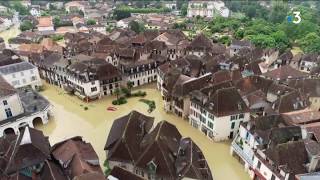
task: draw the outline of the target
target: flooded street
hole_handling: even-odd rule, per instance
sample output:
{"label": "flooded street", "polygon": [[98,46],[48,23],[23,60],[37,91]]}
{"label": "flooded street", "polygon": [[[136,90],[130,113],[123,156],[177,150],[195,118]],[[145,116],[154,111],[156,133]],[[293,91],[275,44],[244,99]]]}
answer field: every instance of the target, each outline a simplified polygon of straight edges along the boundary
{"label": "flooded street", "polygon": [[19,24],[17,24],[4,31],[1,31],[0,33],[0,37],[2,37],[7,44],[9,42],[7,41],[11,38],[15,37],[20,34]]}
{"label": "flooded street", "polygon": [[[43,130],[46,135],[50,136],[50,141],[52,145],[57,142],[70,137],[78,135],[84,137],[84,140],[91,142],[100,158],[101,165],[105,159],[105,153],[103,149],[110,129],[114,119],[127,114],[132,110],[136,110],[143,113],[156,118],[155,124],[156,123],[162,120],[166,120],[176,125],[180,132],[184,136],[190,136],[202,150],[211,168],[215,180],[222,180],[226,179],[231,180],[246,180],[250,178],[244,171],[243,166],[229,154],[230,144],[228,143],[214,143],[201,134],[201,132],[193,128],[185,121],[173,115],[165,113],[162,107],[162,99],[160,94],[155,88],[155,84],[153,85],[144,86],[143,90],[147,92],[146,99],[155,100],[157,108],[151,114],[147,113],[148,107],[143,103],[138,101],[140,98],[129,98],[127,104],[121,106],[117,106],[118,110],[114,112],[110,112],[106,110],[108,106],[112,106],[111,101],[116,97],[105,97],[97,101],[88,104],[81,101],[76,97],[65,94],[63,90],[51,85],[45,84],[45,91],[41,92],[41,94],[48,98],[53,105],[53,114],[54,116],[46,126],[40,125],[36,128]],[[83,110],[86,105],[89,109],[87,111]]]}

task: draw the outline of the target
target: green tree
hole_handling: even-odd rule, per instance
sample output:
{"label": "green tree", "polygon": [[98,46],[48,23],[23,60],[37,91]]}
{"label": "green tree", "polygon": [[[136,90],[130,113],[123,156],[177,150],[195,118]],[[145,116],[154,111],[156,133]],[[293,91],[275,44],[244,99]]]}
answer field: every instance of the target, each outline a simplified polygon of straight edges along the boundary
{"label": "green tree", "polygon": [[86,23],[88,24],[86,25],[95,25],[96,23],[97,22],[93,19],[88,19]]}
{"label": "green tree", "polygon": [[234,35],[236,39],[240,40],[243,39],[244,35],[244,30],[242,29],[240,29],[236,31]]}
{"label": "green tree", "polygon": [[145,29],[143,24],[136,21],[131,21],[129,24],[129,28],[133,31],[137,33],[143,32]]}
{"label": "green tree", "polygon": [[247,16],[250,18],[252,18],[256,16],[256,7],[254,6],[249,6],[247,9],[246,13],[245,11],[246,15]]}
{"label": "green tree", "polygon": [[290,46],[290,41],[285,32],[281,31],[277,31],[271,34],[271,35],[274,39],[276,43],[276,44],[275,48],[279,49],[282,53],[283,52],[288,49],[291,45]]}
{"label": "green tree", "polygon": [[19,12],[20,15],[28,15],[30,14],[28,8],[21,4],[22,3],[18,1],[14,1],[12,4],[12,8],[16,11]]}
{"label": "green tree", "polygon": [[250,36],[248,37],[249,39],[255,46],[263,48],[271,48],[276,47],[276,42],[274,38],[268,35],[259,34],[259,35]]}
{"label": "green tree", "polygon": [[286,18],[288,11],[289,11],[288,4],[281,1],[273,1],[272,4],[272,8],[270,13],[269,20],[274,23],[279,23],[283,22]]}
{"label": "green tree", "polygon": [[118,87],[117,89],[115,89],[114,93],[116,96],[118,102],[121,94],[121,91]]}
{"label": "green tree", "polygon": [[131,13],[130,12],[118,9],[117,8],[114,12],[114,14],[113,14],[116,20],[119,20],[124,19],[130,17],[131,17]]}
{"label": "green tree", "polygon": [[132,90],[132,89],[134,85],[134,82],[130,81],[127,82],[127,87],[129,91],[130,95]]}
{"label": "green tree", "polygon": [[54,35],[50,38],[54,41],[59,41],[65,38],[64,37],[63,35]]}
{"label": "green tree", "polygon": [[298,44],[302,49],[305,53],[318,52],[320,51],[320,36],[313,32],[308,34],[305,37],[299,40],[298,39]]}
{"label": "green tree", "polygon": [[181,6],[181,14],[182,16],[186,16],[187,15],[188,5],[189,4],[185,3]]}
{"label": "green tree", "polygon": [[61,24],[61,20],[59,16],[55,16],[53,19],[53,23],[55,27],[59,27]]}
{"label": "green tree", "polygon": [[228,36],[223,36],[219,38],[218,41],[219,42],[228,46],[231,44],[231,38]]}
{"label": "green tree", "polygon": [[49,10],[56,10],[56,8],[51,2],[49,5]]}
{"label": "green tree", "polygon": [[50,16],[49,12],[45,11],[44,10],[41,14],[41,16]]}
{"label": "green tree", "polygon": [[33,29],[33,24],[30,22],[32,21],[26,20],[24,21],[20,24],[20,29],[21,31],[25,31]]}

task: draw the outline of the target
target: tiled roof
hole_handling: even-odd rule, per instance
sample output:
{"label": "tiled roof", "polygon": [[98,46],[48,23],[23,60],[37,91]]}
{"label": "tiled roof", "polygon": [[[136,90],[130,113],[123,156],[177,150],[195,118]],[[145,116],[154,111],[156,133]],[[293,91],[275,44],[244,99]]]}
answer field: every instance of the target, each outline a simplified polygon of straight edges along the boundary
{"label": "tiled roof", "polygon": [[1,75],[0,77],[0,97],[4,97],[15,94],[17,93],[14,87],[9,84]]}
{"label": "tiled roof", "polygon": [[18,63],[12,64],[9,65],[0,67],[0,74],[5,75],[19,72],[28,70],[35,69],[36,67],[30,63],[28,62],[22,62]]}
{"label": "tiled roof", "polygon": [[108,177],[110,177],[111,176],[120,180],[130,179],[131,180],[145,180],[145,179],[125,169],[118,166],[114,166]]}
{"label": "tiled roof", "polygon": [[219,117],[221,116],[225,116],[243,113],[246,113],[250,111],[238,92],[235,87],[230,87],[232,88],[226,88],[217,90],[210,98],[208,101],[206,106],[208,107],[209,111],[210,111],[214,114]]}
{"label": "tiled roof", "polygon": [[308,74],[304,72],[302,72],[293,68],[289,65],[284,65],[286,66],[281,66],[281,67],[265,73],[261,75],[270,78],[274,80],[280,80],[292,79],[306,77],[308,76]]}
{"label": "tiled roof", "polygon": [[[83,141],[81,137],[74,137],[58,143],[53,146],[51,151],[54,158],[56,160],[63,166],[69,177],[72,179],[78,176],[80,176],[86,173],[98,173],[102,175],[102,170],[99,163],[99,159],[91,144]],[[69,164],[66,166],[64,165]]]}
{"label": "tiled roof", "polygon": [[53,24],[52,17],[50,16],[46,16],[48,17],[39,17],[38,19],[39,23],[38,23],[37,27],[46,27],[53,26]]}

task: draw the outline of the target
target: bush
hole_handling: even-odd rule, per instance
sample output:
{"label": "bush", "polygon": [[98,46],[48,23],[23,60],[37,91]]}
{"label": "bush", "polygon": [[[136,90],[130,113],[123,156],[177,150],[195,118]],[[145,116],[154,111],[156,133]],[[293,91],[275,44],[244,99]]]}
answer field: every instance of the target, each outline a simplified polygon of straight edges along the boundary
{"label": "bush", "polygon": [[103,166],[104,164],[105,169],[106,168],[104,172],[105,176],[108,176],[110,174],[111,170],[111,169],[107,160],[105,160]]}
{"label": "bush", "polygon": [[148,94],[147,93],[143,91],[139,91],[135,93],[130,94],[132,95],[130,96],[139,97],[144,97]]}
{"label": "bush", "polygon": [[148,105],[149,107],[148,112],[151,113],[156,107],[155,101],[148,100],[146,99],[140,99],[139,101],[144,103]]}
{"label": "bush", "polygon": [[121,88],[122,93],[127,97],[130,97],[131,95],[131,93],[129,89],[127,88]]}
{"label": "bush", "polygon": [[124,97],[120,97],[119,99],[112,101],[112,104],[115,105],[120,105],[128,103],[127,102],[126,98]]}
{"label": "bush", "polygon": [[64,36],[62,35],[55,35],[51,36],[51,39],[54,41],[58,41],[63,40]]}
{"label": "bush", "polygon": [[97,22],[93,19],[89,19],[89,21],[88,19],[86,23],[88,24],[86,25],[95,25],[96,23]]}
{"label": "bush", "polygon": [[84,106],[84,110],[87,111],[88,109],[87,105],[85,108]]}
{"label": "bush", "polygon": [[22,31],[25,31],[33,29],[33,25],[31,21],[27,20],[26,20],[22,22],[20,26],[20,30]]}

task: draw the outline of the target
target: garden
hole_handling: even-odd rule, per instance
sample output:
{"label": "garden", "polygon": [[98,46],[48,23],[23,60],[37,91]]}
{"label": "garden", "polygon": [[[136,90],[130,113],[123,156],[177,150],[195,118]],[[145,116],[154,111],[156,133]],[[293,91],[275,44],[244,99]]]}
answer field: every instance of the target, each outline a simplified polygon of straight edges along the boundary
{"label": "garden", "polygon": [[118,88],[114,91],[114,93],[116,96],[116,100],[112,101],[112,104],[115,105],[120,105],[125,104],[127,103],[127,99],[133,97],[145,97],[147,95],[146,92],[142,91],[139,90],[139,91],[133,93],[132,90],[133,86],[133,82],[129,82],[131,81],[127,82],[127,86],[126,87]]}

